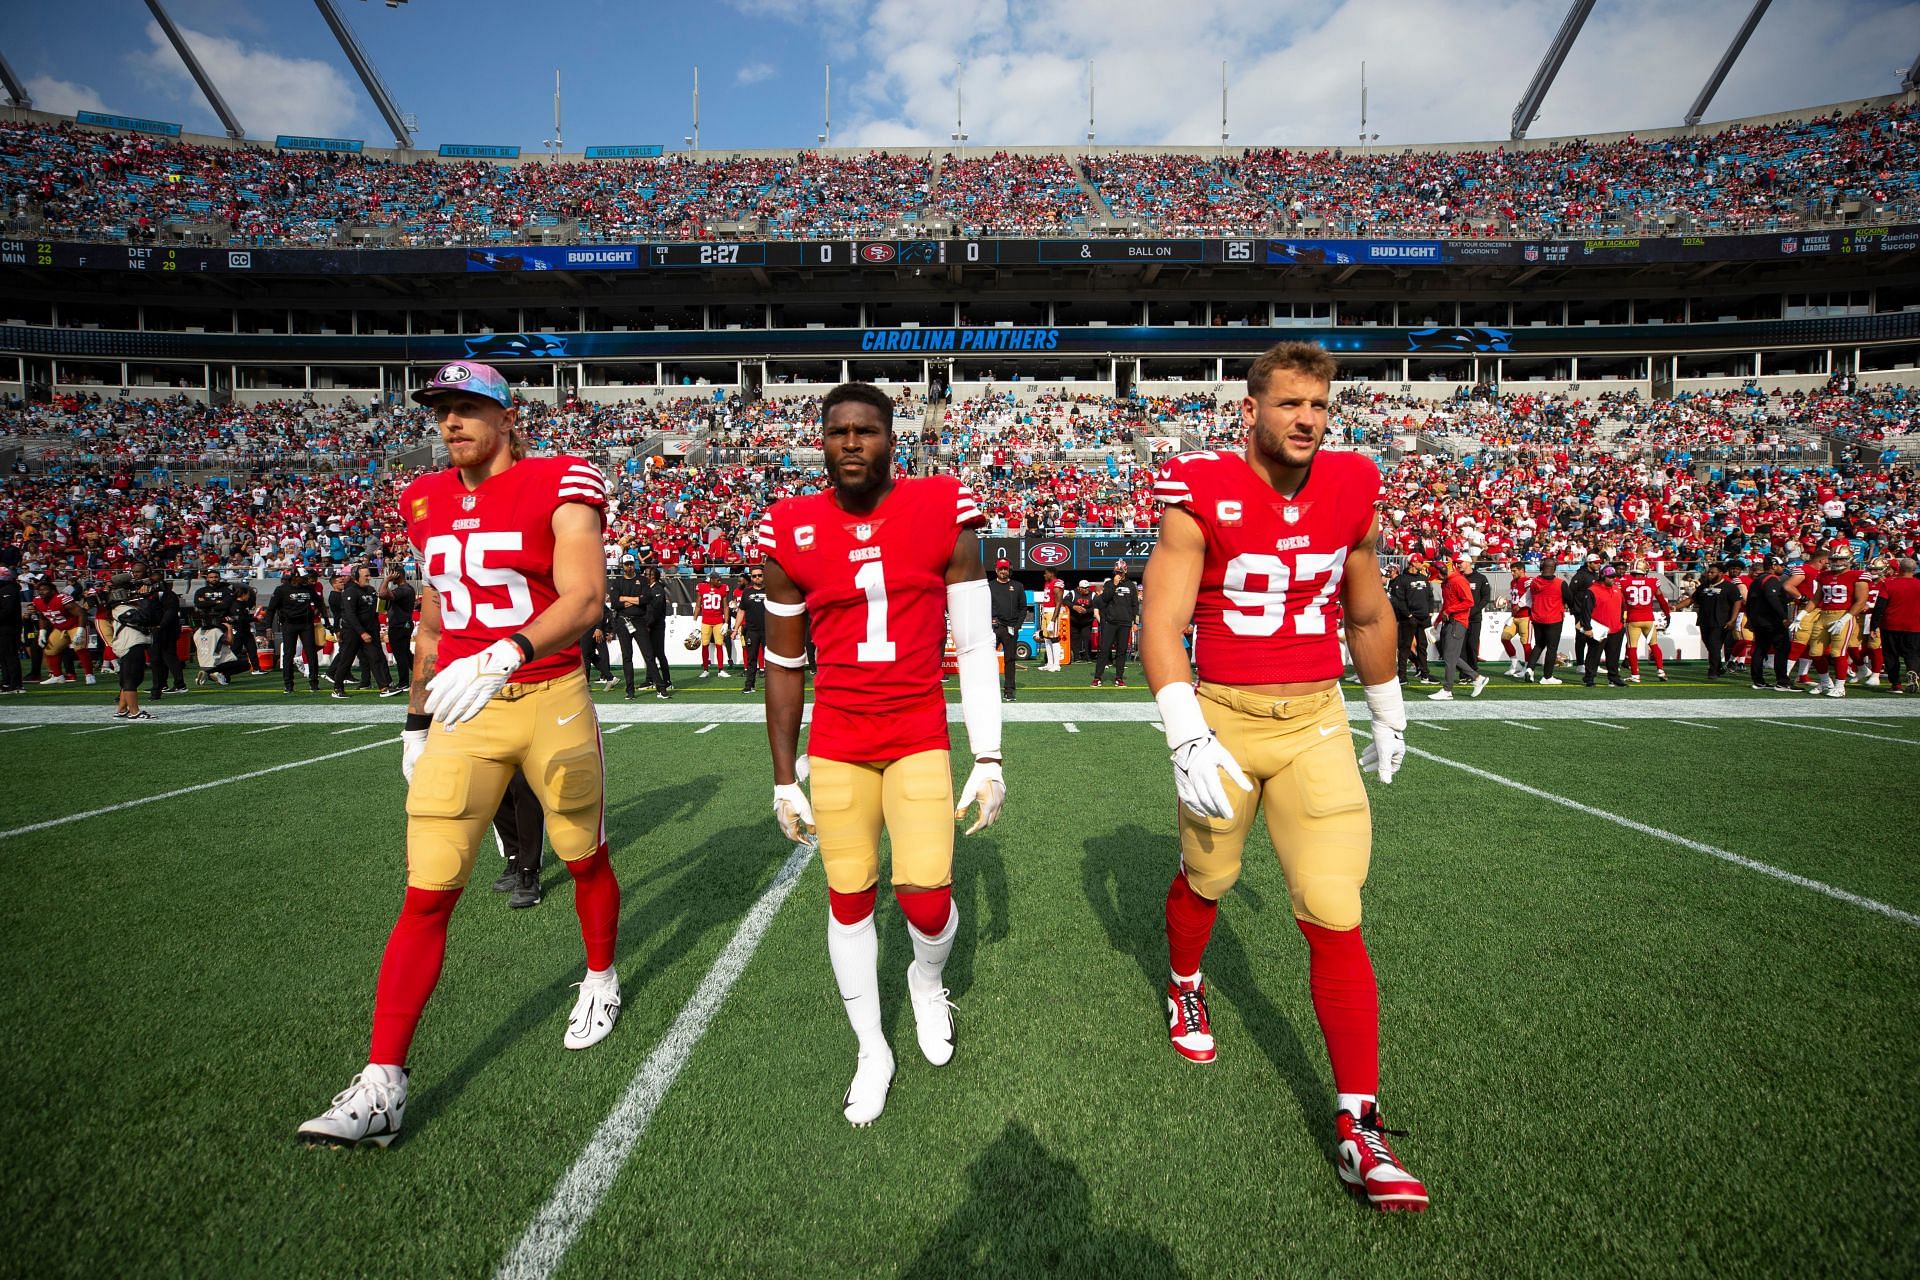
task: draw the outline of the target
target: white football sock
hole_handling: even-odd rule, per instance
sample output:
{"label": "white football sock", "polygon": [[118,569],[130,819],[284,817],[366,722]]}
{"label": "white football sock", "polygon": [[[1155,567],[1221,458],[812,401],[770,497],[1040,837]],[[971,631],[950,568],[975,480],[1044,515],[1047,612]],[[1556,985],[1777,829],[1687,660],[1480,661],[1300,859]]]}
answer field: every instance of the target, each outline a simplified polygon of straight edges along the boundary
{"label": "white football sock", "polygon": [[958,917],[957,905],[950,903],[949,917],[939,933],[931,936],[923,935],[909,921],[907,926],[915,957],[916,975],[927,988],[939,985],[943,969],[950,953],[957,933]]}
{"label": "white football sock", "polygon": [[366,1070],[376,1078],[384,1080],[388,1084],[396,1086],[403,1085],[406,1080],[404,1068],[399,1065],[369,1063]]}
{"label": "white football sock", "polygon": [[1197,987],[1202,982],[1202,974],[1199,970],[1189,976],[1176,973],[1171,974],[1175,983],[1182,987],[1189,988]]}
{"label": "white football sock", "polygon": [[829,913],[828,930],[829,957],[850,1023],[858,1039],[861,1052],[888,1052],[884,1041],[877,967],[878,947],[877,932],[872,914],[854,925],[843,924]]}
{"label": "white football sock", "polygon": [[1791,677],[1796,680],[1810,669],[1811,659],[1803,658],[1793,661],[1791,673]]}
{"label": "white football sock", "polygon": [[611,967],[603,970],[586,969],[586,980],[593,982],[617,982],[617,975],[615,969]]}
{"label": "white football sock", "polygon": [[1370,1105],[1377,1107],[1376,1095],[1366,1094],[1341,1093],[1337,1094],[1336,1110],[1346,1111],[1357,1119],[1362,1115],[1366,1107]]}

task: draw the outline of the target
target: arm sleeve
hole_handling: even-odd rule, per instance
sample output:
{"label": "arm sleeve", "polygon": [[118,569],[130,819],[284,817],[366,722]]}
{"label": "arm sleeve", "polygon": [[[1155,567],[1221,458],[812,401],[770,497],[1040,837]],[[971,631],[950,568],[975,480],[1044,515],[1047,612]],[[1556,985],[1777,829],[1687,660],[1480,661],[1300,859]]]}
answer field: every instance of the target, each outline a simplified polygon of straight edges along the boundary
{"label": "arm sleeve", "polygon": [[963,719],[973,757],[998,757],[1001,753],[1001,709],[996,686],[995,644],[991,616],[990,590],[986,581],[978,579],[947,586],[947,613],[956,648]]}

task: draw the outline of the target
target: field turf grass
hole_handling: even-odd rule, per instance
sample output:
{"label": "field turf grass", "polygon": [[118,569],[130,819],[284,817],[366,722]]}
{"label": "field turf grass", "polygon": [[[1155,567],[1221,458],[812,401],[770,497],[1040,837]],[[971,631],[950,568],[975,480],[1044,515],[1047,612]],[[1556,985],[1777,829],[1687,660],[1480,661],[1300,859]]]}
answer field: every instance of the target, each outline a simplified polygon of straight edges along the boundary
{"label": "field turf grass", "polygon": [[[1164,1042],[1162,901],[1176,858],[1164,742],[1146,723],[1009,724],[1009,808],[991,831],[959,842],[954,886],[963,921],[949,974],[960,1050],[941,1070],[919,1058],[904,997],[908,943],[897,907],[881,899],[882,982],[899,1075],[875,1127],[853,1131],[838,1111],[854,1051],[824,954],[825,882],[808,866],[558,1274],[815,1276],[1913,1275],[1920,1266],[1913,1216],[1920,1162],[1920,931],[1913,924],[1540,799],[1441,763],[1454,761],[1891,906],[1919,913],[1920,719],[1828,723],[1837,733],[1714,717],[1715,698],[1752,693],[1703,688],[1696,722],[1599,721],[1414,725],[1414,757],[1389,789],[1369,781],[1377,830],[1365,925],[1383,992],[1384,1108],[1398,1151],[1433,1193],[1428,1214],[1380,1216],[1351,1200],[1331,1169],[1331,1085],[1283,881],[1259,830],[1206,957],[1219,1061],[1187,1065]],[[91,734],[61,723],[0,735],[0,849],[6,856],[0,1192],[11,1275],[489,1276],[502,1264],[789,855],[768,814],[764,735],[757,725],[640,724],[607,736],[608,827],[624,893],[619,956],[626,1010],[612,1037],[584,1054],[559,1044],[582,961],[566,872],[549,862],[542,906],[515,912],[487,888],[500,865],[490,846],[456,915],[446,972],[417,1040],[403,1137],[387,1151],[303,1150],[292,1135],[363,1063],[375,970],[403,885],[403,799],[393,732],[300,721],[311,700],[229,691],[179,701],[280,702],[292,727],[254,736],[266,718],[159,738],[164,723]],[[336,758],[20,835],[20,826],[349,750]],[[6,730],[83,696],[69,687],[3,701]],[[1022,697],[1092,701],[1081,667]],[[1582,691],[1495,687],[1487,696],[1534,699]],[[690,684],[687,699],[752,700]]]}

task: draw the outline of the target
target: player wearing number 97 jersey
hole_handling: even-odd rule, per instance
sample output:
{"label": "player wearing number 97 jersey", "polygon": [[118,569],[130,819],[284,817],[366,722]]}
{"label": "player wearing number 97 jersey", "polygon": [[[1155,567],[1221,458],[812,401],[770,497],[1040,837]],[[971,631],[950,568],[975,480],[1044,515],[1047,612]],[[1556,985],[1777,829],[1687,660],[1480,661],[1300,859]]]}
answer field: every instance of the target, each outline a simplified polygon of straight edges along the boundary
{"label": "player wearing number 97 jersey", "polygon": [[445,365],[414,398],[431,407],[454,466],[414,481],[401,498],[401,515],[431,588],[424,597],[402,761],[408,788],[407,889],[380,966],[368,1066],[299,1135],[308,1142],[389,1144],[400,1128],[408,1087],[406,1063],[414,1031],[442,968],[450,914],[471,873],[476,851],[515,772],[523,774],[542,804],[554,850],[571,874],[588,967],[562,1043],[577,1050],[604,1039],[619,1012],[620,996],[613,961],[620,898],[604,834],[601,740],[578,649],[578,637],[600,618],[605,589],[602,524],[607,487],[596,467],[576,457],[527,458],[505,379],[485,364]]}
{"label": "player wearing number 97 jersey", "polygon": [[[1423,1209],[1427,1194],[1387,1147],[1376,1101],[1379,1071],[1378,998],[1370,959],[1358,926],[1372,840],[1370,812],[1338,683],[1343,667],[1337,630],[1341,623],[1372,714],[1372,740],[1363,759],[1388,783],[1404,755],[1405,710],[1395,672],[1398,629],[1382,586],[1376,550],[1380,472],[1364,455],[1322,451],[1334,359],[1312,344],[1284,342],[1259,357],[1249,371],[1241,415],[1249,435],[1244,454],[1192,453],[1174,457],[1155,475],[1154,496],[1163,506],[1160,533],[1145,574],[1140,654],[1173,751],[1181,864],[1165,903],[1170,962],[1167,1008],[1172,1047],[1190,1062],[1215,1058],[1201,964],[1222,897],[1240,875],[1243,846],[1260,809],[1287,882],[1293,913],[1309,944],[1310,992],[1329,1052],[1337,1095],[1335,1121],[1340,1178],[1380,1209]],[[1196,690],[1180,636],[1191,619],[1200,679]]]}
{"label": "player wearing number 97 jersey", "polygon": [[[814,825],[829,892],[828,953],[858,1045],[855,1075],[843,1102],[843,1115],[859,1127],[881,1114],[894,1072],[893,1056],[882,1031],[874,914],[882,828],[891,838],[893,884],[914,948],[906,982],[922,1055],[938,1067],[954,1052],[954,1029],[942,973],[959,925],[950,892],[955,819],[977,800],[980,812],[968,835],[993,822],[1005,797],[1000,764],[1000,708],[987,583],[974,530],[983,520],[970,490],[951,477],[893,478],[892,402],[869,385],[848,383],[823,401],[823,443],[830,490],[776,503],[760,525],[759,544],[766,557],[767,719],[774,774],[775,815],[788,837],[803,840]],[[958,653],[962,709],[975,763],[956,810],[953,799],[941,661],[949,627]],[[800,790],[796,751],[801,714],[802,618],[811,623],[819,670],[810,742],[811,800]]]}

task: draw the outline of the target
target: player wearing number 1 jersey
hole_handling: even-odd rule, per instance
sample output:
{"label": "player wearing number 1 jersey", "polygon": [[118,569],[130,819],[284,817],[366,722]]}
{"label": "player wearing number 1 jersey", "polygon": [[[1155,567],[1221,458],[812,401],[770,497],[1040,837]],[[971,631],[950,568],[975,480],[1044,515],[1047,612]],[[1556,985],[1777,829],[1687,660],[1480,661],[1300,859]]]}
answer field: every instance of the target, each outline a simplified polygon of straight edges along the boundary
{"label": "player wearing number 1 jersey", "polygon": [[[1372,841],[1370,813],[1338,684],[1343,668],[1336,631],[1344,617],[1346,639],[1370,709],[1373,739],[1361,761],[1389,783],[1404,755],[1405,710],[1395,672],[1397,627],[1380,580],[1375,505],[1383,485],[1376,465],[1358,453],[1322,452],[1334,360],[1312,343],[1284,343],[1263,354],[1249,370],[1241,417],[1249,432],[1244,454],[1190,453],[1173,458],[1156,474],[1154,496],[1163,506],[1159,538],[1146,569],[1141,655],[1173,751],[1181,862],[1165,903],[1171,967],[1166,1003],[1173,1049],[1190,1062],[1211,1062],[1215,1055],[1201,964],[1222,895],[1235,883],[1256,809],[1262,810],[1288,886],[1293,914],[1309,945],[1309,987],[1332,1064],[1339,1174],[1379,1209],[1424,1209],[1427,1192],[1388,1149],[1377,1103],[1379,1043],[1377,990],[1359,922]],[[1196,628],[1197,692],[1180,636],[1190,618]]]}
{"label": "player wearing number 1 jersey", "polygon": [[408,782],[407,886],[400,916],[387,942],[376,989],[370,1061],[324,1113],[299,1128],[308,1142],[387,1145],[399,1131],[408,1093],[407,1059],[414,1032],[443,965],[449,917],[471,873],[477,849],[515,772],[522,774],[542,804],[552,845],[571,875],[588,968],[562,1041],[570,1050],[590,1047],[608,1034],[621,1006],[614,956],[620,896],[604,837],[601,738],[578,647],[579,637],[600,620],[605,589],[602,524],[607,486],[597,468],[577,457],[526,458],[507,382],[488,365],[460,363],[444,366],[414,398],[432,407],[454,466],[411,483],[400,501],[409,539],[431,587],[424,598],[401,765]]}
{"label": "player wearing number 1 jersey", "polygon": [[[942,973],[959,925],[950,890],[955,820],[977,801],[980,814],[969,835],[994,822],[1005,798],[1000,759],[1000,709],[990,597],[975,533],[983,519],[971,491],[952,477],[894,478],[892,402],[869,384],[847,384],[831,391],[823,401],[823,445],[829,490],[776,503],[759,526],[767,595],[766,704],[777,819],[788,838],[803,840],[815,826],[829,893],[828,954],[858,1044],[855,1074],[843,1101],[843,1115],[856,1127],[871,1124],[884,1108],[895,1065],[882,1026],[874,914],[882,827],[890,837],[892,882],[915,952],[906,980],[922,1054],[939,1067],[954,1053],[954,1027]],[[945,637],[950,628],[957,653],[963,716],[975,762],[956,810],[953,799],[945,700],[941,686]],[[810,738],[811,800],[801,791],[796,749],[802,708],[803,622],[810,622],[818,657],[817,691]]]}

